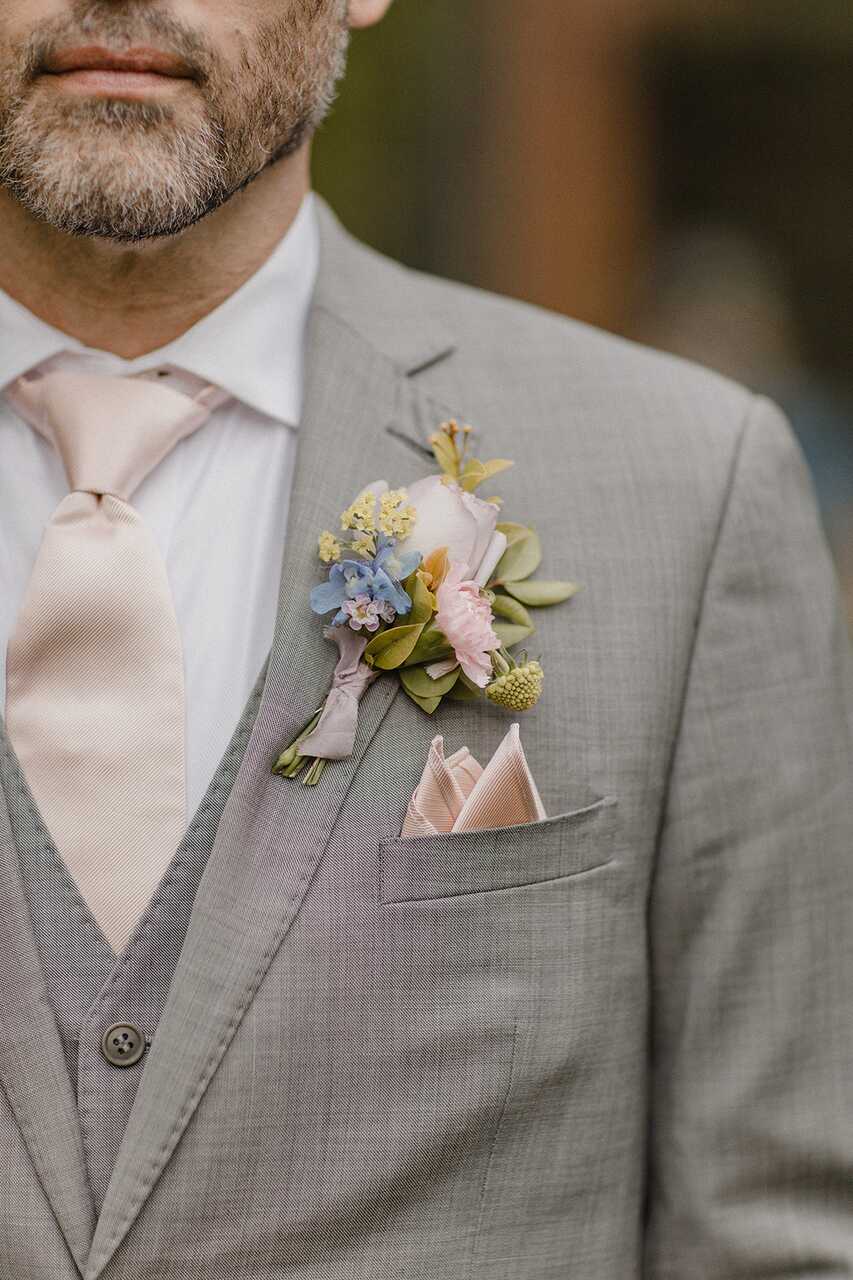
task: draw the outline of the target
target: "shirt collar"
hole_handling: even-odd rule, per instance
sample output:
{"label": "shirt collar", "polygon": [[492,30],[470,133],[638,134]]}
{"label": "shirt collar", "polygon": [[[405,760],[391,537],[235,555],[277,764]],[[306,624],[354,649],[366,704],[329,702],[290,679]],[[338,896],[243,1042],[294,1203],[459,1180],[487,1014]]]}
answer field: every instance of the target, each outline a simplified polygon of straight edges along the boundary
{"label": "shirt collar", "polygon": [[304,335],[319,264],[319,230],[313,194],[307,194],[290,228],[260,268],[233,294],[179,337],[157,350],[131,360],[86,346],[45,322],[0,289],[0,389],[49,358],[68,352],[90,356],[104,372],[129,376],[165,366],[186,370],[222,388],[246,404],[272,418],[296,426],[302,414]]}

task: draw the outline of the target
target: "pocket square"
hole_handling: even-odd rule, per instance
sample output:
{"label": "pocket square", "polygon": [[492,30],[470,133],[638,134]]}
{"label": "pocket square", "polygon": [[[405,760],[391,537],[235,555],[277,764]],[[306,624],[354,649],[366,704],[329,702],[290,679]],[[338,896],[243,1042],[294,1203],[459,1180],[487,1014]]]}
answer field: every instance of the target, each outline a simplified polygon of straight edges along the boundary
{"label": "pocket square", "polygon": [[547,816],[521,744],[518,724],[513,724],[484,769],[466,747],[445,758],[443,736],[433,738],[424,772],[410,802],[401,834],[402,838],[518,825],[543,819]]}

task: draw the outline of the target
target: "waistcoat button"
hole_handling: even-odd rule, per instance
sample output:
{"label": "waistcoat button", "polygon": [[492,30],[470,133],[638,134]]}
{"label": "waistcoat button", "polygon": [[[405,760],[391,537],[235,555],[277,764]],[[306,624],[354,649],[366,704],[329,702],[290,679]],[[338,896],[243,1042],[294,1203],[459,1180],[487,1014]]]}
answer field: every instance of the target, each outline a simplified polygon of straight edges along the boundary
{"label": "waistcoat button", "polygon": [[146,1045],[145,1037],[135,1025],[130,1023],[116,1023],[109,1026],[104,1033],[101,1040],[101,1049],[106,1060],[115,1066],[126,1067],[135,1064],[143,1055]]}

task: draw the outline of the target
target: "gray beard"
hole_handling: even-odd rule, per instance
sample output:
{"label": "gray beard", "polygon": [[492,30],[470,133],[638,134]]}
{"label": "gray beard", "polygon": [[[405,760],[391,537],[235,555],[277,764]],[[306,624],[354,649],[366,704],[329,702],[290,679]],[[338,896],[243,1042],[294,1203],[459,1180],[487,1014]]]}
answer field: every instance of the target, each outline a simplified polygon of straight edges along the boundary
{"label": "gray beard", "polygon": [[[215,69],[201,78],[196,106],[101,99],[68,102],[46,101],[44,95],[17,91],[0,80],[0,182],[33,216],[68,234],[131,243],[179,234],[228,201],[268,167],[298,149],[316,129],[328,111],[345,66],[349,34],[345,22],[326,19],[321,33],[270,31],[259,41],[254,62],[241,70],[240,83]],[[127,44],[138,38],[138,27],[130,17]],[[272,93],[270,85],[284,86],[280,93]]]}

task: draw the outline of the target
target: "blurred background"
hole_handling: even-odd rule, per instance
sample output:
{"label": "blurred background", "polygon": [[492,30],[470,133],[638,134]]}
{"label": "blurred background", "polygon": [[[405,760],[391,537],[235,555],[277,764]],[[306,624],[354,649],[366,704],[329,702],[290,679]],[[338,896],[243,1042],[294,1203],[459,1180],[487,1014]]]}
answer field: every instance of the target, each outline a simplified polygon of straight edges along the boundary
{"label": "blurred background", "polygon": [[852,0],[495,0],[398,0],[383,26],[354,37],[348,78],[316,148],[315,183],[356,236],[413,266],[516,296],[712,366],[773,397],[786,409],[811,465],[827,531],[853,616],[853,30]]}

